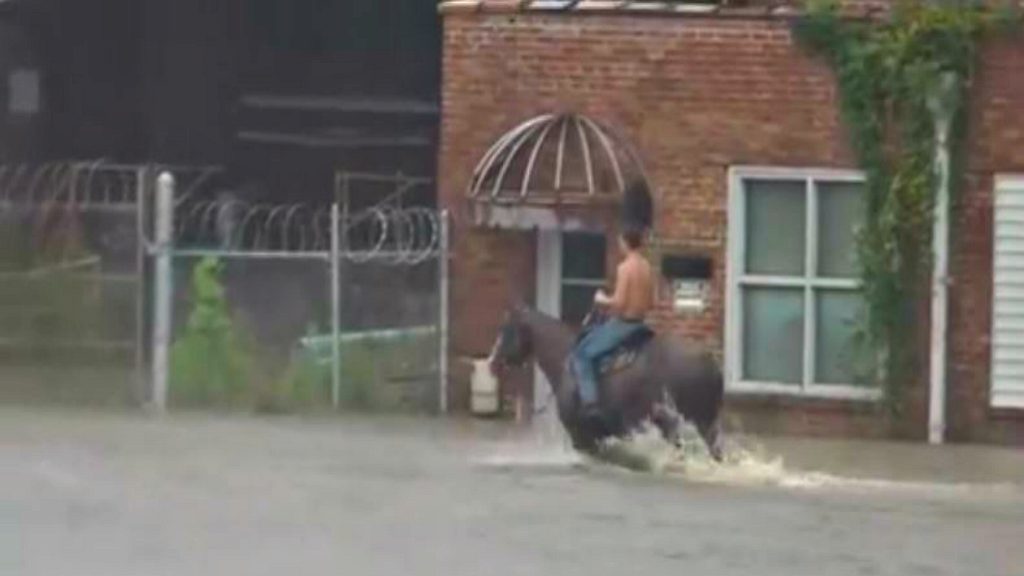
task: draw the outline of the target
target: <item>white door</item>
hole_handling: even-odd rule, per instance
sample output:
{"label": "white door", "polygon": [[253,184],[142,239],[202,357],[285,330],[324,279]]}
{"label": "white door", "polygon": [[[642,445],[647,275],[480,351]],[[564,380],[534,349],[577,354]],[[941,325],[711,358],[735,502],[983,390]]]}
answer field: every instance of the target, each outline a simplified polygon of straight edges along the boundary
{"label": "white door", "polygon": [[[561,298],[562,234],[559,230],[538,230],[537,249],[536,306],[539,311],[557,317],[561,317]],[[535,366],[533,399],[534,405],[534,410],[541,410],[550,392],[550,384],[539,368]]]}

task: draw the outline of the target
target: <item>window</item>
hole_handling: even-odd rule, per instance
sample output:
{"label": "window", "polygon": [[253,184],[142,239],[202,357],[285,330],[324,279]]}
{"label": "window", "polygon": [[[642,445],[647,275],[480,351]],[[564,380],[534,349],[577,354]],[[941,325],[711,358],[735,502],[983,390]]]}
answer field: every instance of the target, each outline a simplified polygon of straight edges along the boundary
{"label": "window", "polygon": [[730,200],[728,324],[726,348],[730,390],[823,396],[871,398],[877,396],[877,390],[865,386],[855,375],[852,345],[856,322],[862,310],[855,257],[855,233],[863,214],[862,176],[858,172],[740,168],[732,170],[730,181]]}
{"label": "window", "polygon": [[994,273],[990,403],[993,407],[1024,409],[1024,272],[1024,184],[1024,176],[1016,177],[1003,176],[997,178],[994,200],[995,212],[993,268]]}
{"label": "window", "polygon": [[566,232],[562,242],[560,306],[562,320],[574,325],[580,325],[591,309],[595,292],[606,285],[606,240],[603,234]]}
{"label": "window", "polygon": [[8,79],[8,112],[12,115],[34,115],[40,111],[40,80],[39,71],[32,69],[17,69],[10,72]]}

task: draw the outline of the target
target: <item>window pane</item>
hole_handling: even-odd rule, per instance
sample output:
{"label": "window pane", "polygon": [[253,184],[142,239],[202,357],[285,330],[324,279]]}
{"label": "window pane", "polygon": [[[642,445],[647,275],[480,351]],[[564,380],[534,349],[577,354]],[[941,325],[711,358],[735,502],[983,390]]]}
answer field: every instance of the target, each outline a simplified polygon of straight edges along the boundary
{"label": "window pane", "polygon": [[579,326],[592,307],[593,300],[597,287],[577,286],[571,286],[563,285],[561,297],[561,316],[563,321],[575,326]]}
{"label": "window pane", "polygon": [[864,201],[863,186],[858,183],[820,183],[818,185],[818,206],[819,210],[818,233],[818,275],[824,277],[852,277],[856,275],[856,256],[855,233],[863,218]]}
{"label": "window pane", "polygon": [[815,382],[821,384],[855,384],[854,352],[852,344],[857,320],[862,308],[862,297],[859,292],[851,291],[825,290],[816,293],[815,313],[816,331],[815,360]]}
{"label": "window pane", "polygon": [[761,382],[801,384],[802,378],[804,327],[804,294],[802,289],[754,288],[744,288],[743,293],[743,363],[742,372],[744,380]]}
{"label": "window pane", "polygon": [[750,274],[800,276],[804,275],[806,255],[806,204],[805,183],[801,181],[776,181],[750,180],[745,182],[746,202],[746,272]]}
{"label": "window pane", "polygon": [[600,234],[578,233],[565,233],[563,239],[562,277],[568,279],[604,279],[606,271],[606,245],[605,236]]}

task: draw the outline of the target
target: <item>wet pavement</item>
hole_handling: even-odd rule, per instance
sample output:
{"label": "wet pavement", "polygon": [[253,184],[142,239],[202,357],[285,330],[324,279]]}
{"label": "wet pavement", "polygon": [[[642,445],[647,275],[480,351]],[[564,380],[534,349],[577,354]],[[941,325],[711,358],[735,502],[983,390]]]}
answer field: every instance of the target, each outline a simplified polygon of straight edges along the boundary
{"label": "wet pavement", "polygon": [[586,463],[499,426],[476,423],[347,417],[314,419],[195,415],[149,418],[140,415],[13,409],[0,409],[0,574],[78,576],[345,574],[380,575],[706,574],[711,575],[957,575],[1016,576],[1024,573],[1024,450],[777,439],[736,441],[748,449],[726,466],[667,464],[660,473],[636,473],[601,464]]}

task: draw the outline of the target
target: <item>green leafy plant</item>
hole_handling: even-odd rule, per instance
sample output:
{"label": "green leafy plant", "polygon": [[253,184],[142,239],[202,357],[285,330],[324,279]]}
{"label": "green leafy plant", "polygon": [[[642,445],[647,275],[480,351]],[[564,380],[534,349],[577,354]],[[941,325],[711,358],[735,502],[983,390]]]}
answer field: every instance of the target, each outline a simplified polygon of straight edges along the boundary
{"label": "green leafy plant", "polygon": [[33,244],[32,232],[27,224],[6,218],[0,220],[0,270],[14,274],[0,285],[0,328],[5,336],[26,343],[27,359],[37,361],[96,359],[95,351],[85,356],[84,348],[74,346],[102,338],[110,323],[103,313],[104,290],[99,256],[90,251],[76,226],[71,223],[59,234],[43,235]]}
{"label": "green leafy plant", "polygon": [[[277,376],[271,379],[267,389],[258,401],[257,409],[266,412],[286,412],[298,410],[307,410],[331,406],[331,377],[330,366],[311,354],[295,351]],[[307,337],[317,334],[316,326],[312,324],[307,330]]]}
{"label": "green leafy plant", "polygon": [[341,356],[342,378],[341,377],[340,401],[342,405],[348,408],[358,410],[378,410],[384,407],[381,391],[381,384],[383,380],[381,370],[382,360],[371,343],[352,343],[342,347]]}
{"label": "green leafy plant", "polygon": [[855,154],[866,175],[866,219],[858,235],[858,252],[866,311],[857,339],[860,363],[871,379],[883,385],[888,405],[895,415],[903,411],[906,384],[913,379],[916,369],[914,345],[921,329],[916,304],[923,292],[931,260],[931,229],[936,187],[934,103],[928,101],[950,82],[947,101],[941,103],[953,120],[949,143],[953,154],[952,187],[957,188],[961,178],[960,160],[964,141],[968,89],[979,40],[987,31],[1017,29],[1021,17],[1015,9],[989,11],[974,3],[937,3],[920,0],[899,3],[885,22],[844,19],[836,2],[821,2],[811,5],[805,15],[794,22],[794,34],[799,43],[825,59],[836,73],[842,114]]}
{"label": "green leafy plant", "polygon": [[179,403],[205,405],[229,404],[242,400],[253,375],[251,347],[244,342],[230,315],[221,278],[222,266],[215,258],[204,258],[194,268],[192,278],[193,307],[183,334],[172,345],[170,362],[171,366],[170,383],[172,397]]}

